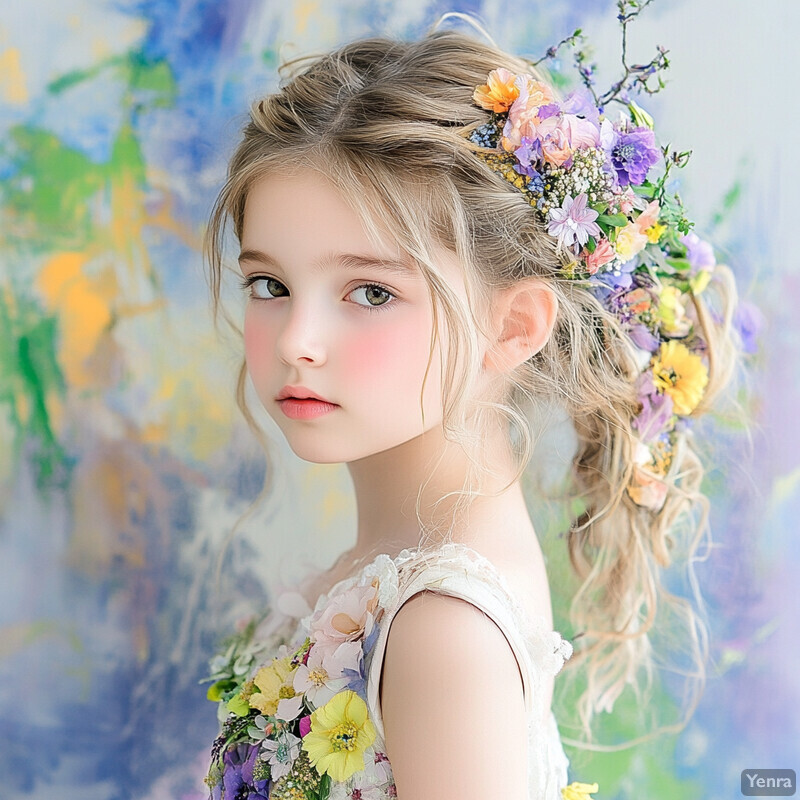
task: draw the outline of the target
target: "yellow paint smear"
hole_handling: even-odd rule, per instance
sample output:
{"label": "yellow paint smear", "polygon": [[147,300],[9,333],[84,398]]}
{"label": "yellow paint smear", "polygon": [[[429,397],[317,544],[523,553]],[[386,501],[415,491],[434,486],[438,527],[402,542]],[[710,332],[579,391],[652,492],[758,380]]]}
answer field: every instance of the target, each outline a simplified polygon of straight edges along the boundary
{"label": "yellow paint smear", "polygon": [[315,0],[306,0],[306,2],[297,2],[295,10],[296,27],[297,32],[301,34],[305,32],[311,16],[320,10],[320,4]]}
{"label": "yellow paint smear", "polygon": [[56,255],[44,265],[38,278],[37,285],[49,309],[57,313],[59,317],[61,338],[59,360],[68,383],[79,388],[87,388],[95,384],[95,372],[87,362],[95,353],[102,338],[109,332],[112,316],[110,305],[98,283],[83,274],[82,269],[86,262],[86,254],[69,252]]}
{"label": "yellow paint smear", "polygon": [[6,103],[14,105],[23,105],[28,103],[29,97],[24,74],[22,67],[19,49],[11,47],[0,53],[0,96]]}

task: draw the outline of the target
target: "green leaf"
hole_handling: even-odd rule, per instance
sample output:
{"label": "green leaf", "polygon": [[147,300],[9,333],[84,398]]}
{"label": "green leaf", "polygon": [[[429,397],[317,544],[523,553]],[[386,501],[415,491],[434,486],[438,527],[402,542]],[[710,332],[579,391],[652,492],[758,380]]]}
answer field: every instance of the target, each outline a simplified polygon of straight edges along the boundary
{"label": "green leaf", "polygon": [[227,702],[226,706],[229,711],[241,717],[247,716],[250,710],[249,705],[241,696],[240,694],[237,694]]}
{"label": "green leaf", "polygon": [[631,118],[635,125],[646,127],[652,130],[654,127],[654,120],[650,115],[634,102],[632,100],[629,104],[629,109]]}
{"label": "green leaf", "polygon": [[215,682],[207,689],[207,698],[213,702],[217,702],[221,700],[225,694],[234,689],[237,685],[235,681],[228,679],[224,679]]}
{"label": "green leaf", "polygon": [[585,246],[587,251],[590,253],[594,253],[597,245],[597,241],[594,237],[590,236]]}
{"label": "green leaf", "polygon": [[322,775],[319,786],[319,800],[327,800],[330,794],[331,788],[331,779],[329,774],[326,773]]}
{"label": "green leaf", "polygon": [[687,258],[666,257],[666,262],[678,272],[684,272],[691,271],[691,265]]}
{"label": "green leaf", "polygon": [[604,226],[623,227],[629,223],[628,217],[624,214],[619,213],[611,215],[605,214],[599,215],[596,221],[599,225]]}
{"label": "green leaf", "polygon": [[631,185],[631,188],[636,195],[649,198],[653,198],[656,187],[648,181],[640,185]]}

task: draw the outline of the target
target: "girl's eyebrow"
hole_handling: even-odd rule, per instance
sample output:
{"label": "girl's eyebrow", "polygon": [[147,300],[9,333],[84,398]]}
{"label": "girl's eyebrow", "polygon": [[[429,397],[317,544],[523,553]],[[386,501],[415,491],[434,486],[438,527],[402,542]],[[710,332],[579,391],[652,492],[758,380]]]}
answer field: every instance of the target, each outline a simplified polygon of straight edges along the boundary
{"label": "girl's eyebrow", "polygon": [[[368,255],[352,253],[332,253],[322,257],[314,264],[315,270],[322,271],[330,265],[336,265],[348,269],[356,270],[361,269],[375,269],[392,274],[408,277],[416,273],[416,269],[411,263]],[[241,252],[238,258],[239,263],[246,262],[257,262],[266,266],[280,268],[279,262],[268,254],[256,249],[246,249]]]}

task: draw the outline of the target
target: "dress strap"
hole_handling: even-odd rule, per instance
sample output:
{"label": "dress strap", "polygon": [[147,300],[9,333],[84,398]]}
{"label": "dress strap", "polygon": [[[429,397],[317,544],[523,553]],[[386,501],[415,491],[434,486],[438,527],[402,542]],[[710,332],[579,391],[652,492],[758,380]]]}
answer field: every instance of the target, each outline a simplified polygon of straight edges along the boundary
{"label": "dress strap", "polygon": [[448,551],[440,549],[430,556],[405,550],[397,560],[399,589],[397,601],[388,609],[380,624],[380,633],[366,665],[368,677],[367,683],[368,705],[373,720],[382,738],[384,733],[380,702],[380,681],[387,642],[392,621],[406,601],[420,592],[430,591],[459,598],[478,608],[495,623],[504,635],[515,656],[522,678],[526,712],[530,720],[537,710],[533,698],[538,694],[531,654],[514,609],[513,601],[490,573],[486,572],[485,566],[469,556],[463,548]]}

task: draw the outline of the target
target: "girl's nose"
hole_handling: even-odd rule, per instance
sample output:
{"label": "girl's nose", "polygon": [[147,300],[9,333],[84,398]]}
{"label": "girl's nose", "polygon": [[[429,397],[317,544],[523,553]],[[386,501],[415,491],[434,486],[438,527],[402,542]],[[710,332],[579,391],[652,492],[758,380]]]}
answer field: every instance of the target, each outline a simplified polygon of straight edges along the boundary
{"label": "girl's nose", "polygon": [[291,304],[286,314],[284,324],[279,334],[276,344],[278,358],[287,365],[294,365],[299,363],[319,365],[324,364],[326,357],[325,336],[323,332],[323,318],[321,313],[308,306],[302,307],[298,304]]}

